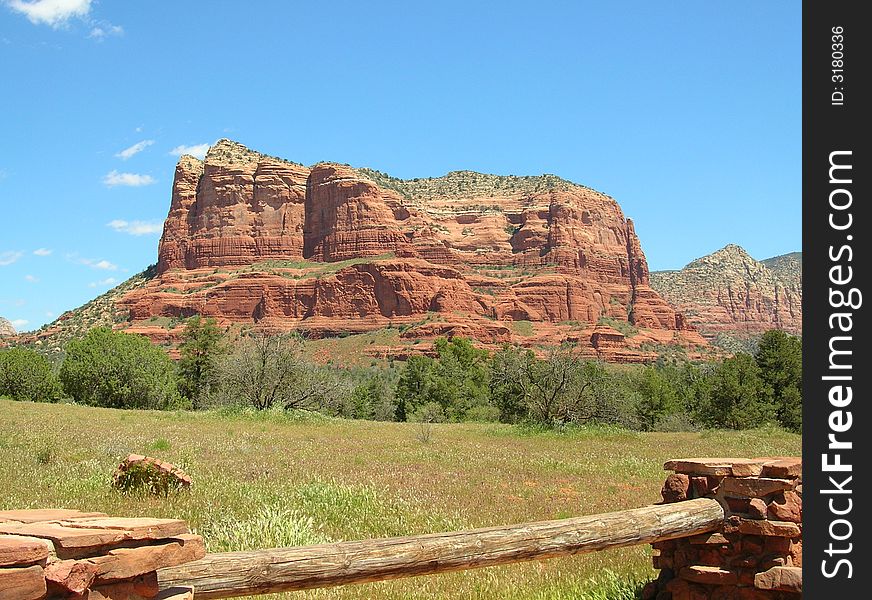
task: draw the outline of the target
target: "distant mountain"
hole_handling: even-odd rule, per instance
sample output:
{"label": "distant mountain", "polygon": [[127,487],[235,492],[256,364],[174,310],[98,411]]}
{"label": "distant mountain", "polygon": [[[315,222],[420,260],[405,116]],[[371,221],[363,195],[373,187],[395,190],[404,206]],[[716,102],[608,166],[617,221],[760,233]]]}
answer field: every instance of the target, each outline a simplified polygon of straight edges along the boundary
{"label": "distant mountain", "polygon": [[802,283],[802,252],[794,252],[762,260],[761,262],[765,265],[780,279],[786,284],[801,289]]}
{"label": "distant mountain", "polygon": [[796,336],[802,333],[802,272],[801,253],[797,252],[774,257],[760,261],[754,259],[740,246],[731,244],[715,252],[693,261],[680,270],[650,272],[650,286],[685,315],[688,319],[706,338],[730,350],[746,349],[767,329],[781,329]]}
{"label": "distant mountain", "polygon": [[0,336],[8,336],[15,335],[16,331],[11,322],[3,317],[0,317]]}

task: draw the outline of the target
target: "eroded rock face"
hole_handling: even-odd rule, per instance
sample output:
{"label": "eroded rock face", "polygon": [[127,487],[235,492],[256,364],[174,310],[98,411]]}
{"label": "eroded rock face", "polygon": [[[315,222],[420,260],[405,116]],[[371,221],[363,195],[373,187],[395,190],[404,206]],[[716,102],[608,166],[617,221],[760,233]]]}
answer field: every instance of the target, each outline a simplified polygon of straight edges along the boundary
{"label": "eroded rock face", "polygon": [[0,316],[0,336],[11,336],[16,335],[16,331],[12,324],[6,319]]}
{"label": "eroded rock face", "polygon": [[754,336],[771,329],[779,329],[800,336],[802,328],[802,277],[801,254],[795,253],[757,262],[741,246],[729,245],[720,250],[692,262],[679,271],[654,272],[651,276],[651,284],[660,294],[687,316],[689,322],[708,338],[714,339],[720,335]]}
{"label": "eroded rock face", "polygon": [[[171,206],[159,247],[158,277],[123,297],[119,304],[128,310],[134,327],[143,330],[158,317],[184,317],[199,313],[233,323],[259,323],[280,329],[320,330],[326,335],[376,329],[394,323],[412,325],[417,337],[431,337],[464,330],[482,338],[483,343],[531,340],[547,325],[567,324],[591,351],[590,334],[602,319],[624,321],[644,331],[639,341],[627,336],[624,349],[669,339],[688,345],[705,344],[691,326],[650,287],[648,266],[632,224],[613,198],[554,176],[504,177],[461,171],[436,179],[398,180],[376,171],[323,162],[309,168],[256,153],[230,140],[221,140],[208,151],[204,162],[184,155],[176,168]],[[519,333],[508,325],[522,320],[533,323],[533,332]]]}

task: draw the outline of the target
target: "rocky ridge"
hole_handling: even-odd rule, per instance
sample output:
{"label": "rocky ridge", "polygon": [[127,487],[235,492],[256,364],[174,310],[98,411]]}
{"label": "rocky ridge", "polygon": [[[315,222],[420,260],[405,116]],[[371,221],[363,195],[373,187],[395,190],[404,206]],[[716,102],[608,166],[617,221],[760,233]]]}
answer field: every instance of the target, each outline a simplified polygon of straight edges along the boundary
{"label": "rocky ridge", "polygon": [[12,336],[16,334],[16,330],[10,321],[0,316],[0,336]]}
{"label": "rocky ridge", "polygon": [[740,246],[731,244],[711,254],[693,261],[680,270],[654,272],[650,274],[651,286],[663,297],[687,316],[688,320],[707,338],[729,347],[754,339],[769,329],[779,329],[800,336],[802,328],[802,274],[801,253],[794,253],[759,261],[755,260]]}
{"label": "rocky ridge", "polygon": [[674,345],[695,353],[707,345],[685,318],[650,288],[647,262],[632,224],[612,197],[552,175],[529,177],[488,175],[460,170],[438,178],[399,180],[377,171],[324,162],[309,167],[255,152],[236,142],[219,139],[202,160],[183,155],[176,167],[169,212],[160,241],[155,275],[112,297],[112,315],[124,315],[125,322],[116,325],[170,344],[182,320],[197,313],[214,317],[229,328],[255,326],[277,331],[301,330],[310,338],[355,335],[387,329],[399,332],[388,347],[372,346],[364,351],[381,357],[427,351],[436,336],[464,335],[492,348],[509,341],[538,349],[565,341],[576,341],[590,356],[623,362],[653,360],[658,346]]}

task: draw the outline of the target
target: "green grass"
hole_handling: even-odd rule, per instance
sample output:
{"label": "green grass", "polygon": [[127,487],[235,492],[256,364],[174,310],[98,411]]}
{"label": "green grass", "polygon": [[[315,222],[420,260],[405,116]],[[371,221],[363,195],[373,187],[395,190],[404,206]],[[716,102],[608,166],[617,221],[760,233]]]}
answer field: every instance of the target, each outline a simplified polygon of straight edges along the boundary
{"label": "green grass", "polygon": [[[638,433],[612,428],[570,428],[558,431],[493,424],[433,424],[428,443],[419,441],[414,423],[383,423],[246,411],[176,412],[128,411],[0,400],[0,508],[61,507],[101,511],[115,515],[183,518],[204,537],[211,552],[444,531],[608,512],[648,505],[659,500],[665,459],[683,456],[738,456],[799,455],[801,437],[775,429],[739,432]],[[574,557],[433,576],[276,596],[285,599],[384,599],[427,598],[616,600],[633,598],[643,582],[654,575],[647,545]],[[110,486],[111,473],[122,457],[131,452],[151,455],[174,463],[193,476],[193,489],[162,497],[121,493]],[[45,463],[39,458],[48,447],[51,456]]]}

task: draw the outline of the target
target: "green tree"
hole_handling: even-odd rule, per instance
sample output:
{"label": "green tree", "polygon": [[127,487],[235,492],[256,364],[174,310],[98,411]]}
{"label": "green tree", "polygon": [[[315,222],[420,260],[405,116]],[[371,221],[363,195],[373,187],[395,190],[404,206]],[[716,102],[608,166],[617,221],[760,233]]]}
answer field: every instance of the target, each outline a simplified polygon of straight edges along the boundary
{"label": "green tree", "polygon": [[536,359],[531,351],[507,344],[491,356],[489,393],[491,402],[499,411],[499,420],[508,423],[517,423],[525,420],[529,417],[527,397],[528,388],[527,383],[527,362]]}
{"label": "green tree", "polygon": [[397,409],[393,383],[387,372],[378,371],[367,376],[363,382],[355,386],[351,394],[350,410],[346,410],[346,415],[355,418],[387,421],[395,419]]}
{"label": "green tree", "polygon": [[0,351],[0,395],[6,395],[15,400],[44,401],[52,402],[57,400],[61,395],[60,386],[52,367],[48,360],[42,355],[32,350],[23,348],[13,348],[8,350]]}
{"label": "green tree", "polygon": [[679,410],[679,403],[678,396],[673,381],[678,377],[674,366],[655,367],[650,365],[643,368],[637,378],[640,397],[636,405],[636,411],[641,425],[644,430],[653,430],[660,421]]}
{"label": "green tree", "polygon": [[144,336],[124,333],[102,327],[90,330],[84,338],[71,341],[67,347],[66,355],[60,369],[59,377],[64,389],[75,401],[90,405],[117,408],[167,409],[183,406],[177,387],[177,376],[175,366],[168,355]]}
{"label": "green tree", "polygon": [[219,360],[226,352],[223,333],[213,318],[206,318],[196,315],[187,321],[182,336],[182,341],[179,346],[180,358],[177,365],[179,376],[179,388],[182,395],[189,399],[195,407],[199,406],[210,387],[216,380],[216,368]]}
{"label": "green tree", "polygon": [[740,352],[735,356],[724,360],[713,372],[711,383],[711,403],[707,418],[709,424],[718,427],[737,429],[743,429],[759,426],[774,420],[775,416],[774,408],[764,392],[764,388],[760,376],[760,370],[752,356]]}
{"label": "green tree", "polygon": [[797,337],[791,336],[780,330],[771,330],[764,333],[759,343],[755,358],[757,364],[760,369],[760,377],[764,387],[764,392],[774,405],[777,417],[782,426],[795,431],[801,430],[802,424],[802,349],[801,340]]}
{"label": "green tree", "polygon": [[396,420],[405,422],[416,409],[429,401],[429,396],[432,384],[432,373],[434,362],[433,358],[417,355],[409,357],[402,370],[397,384],[396,395],[397,406],[396,411]]}
{"label": "green tree", "polygon": [[475,347],[469,339],[456,337],[449,340],[442,338],[437,340],[434,345],[438,355],[433,371],[432,387],[430,391],[430,400],[439,403],[448,418],[455,421],[464,419],[467,413],[474,408],[486,406],[489,400],[488,387],[489,373],[488,352]]}

